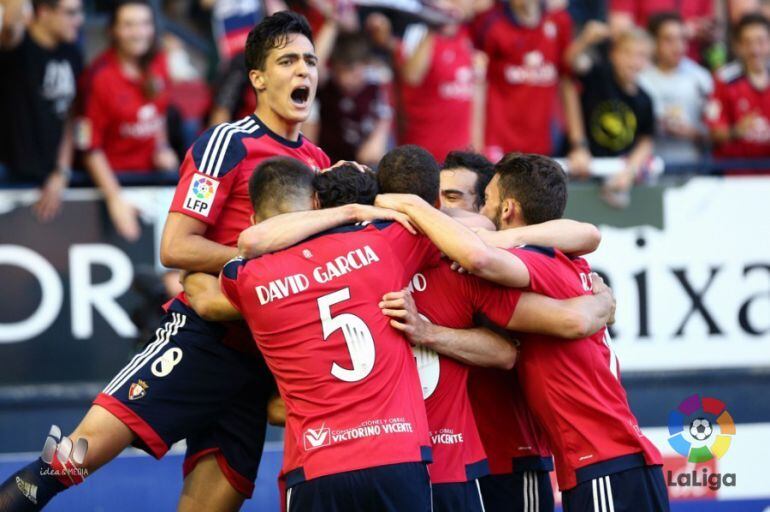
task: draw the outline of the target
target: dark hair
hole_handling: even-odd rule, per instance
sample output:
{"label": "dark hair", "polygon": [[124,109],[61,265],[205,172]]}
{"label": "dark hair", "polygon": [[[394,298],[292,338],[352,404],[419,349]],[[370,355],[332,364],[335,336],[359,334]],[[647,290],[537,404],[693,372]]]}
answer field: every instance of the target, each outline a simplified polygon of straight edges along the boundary
{"label": "dark hair", "polygon": [[339,35],[336,42],[330,57],[330,63],[344,65],[352,65],[366,62],[370,56],[370,50],[369,43],[366,37],[361,34],[355,33]]}
{"label": "dark hair", "polygon": [[[126,6],[135,5],[143,6],[149,9],[152,15],[153,25],[155,28],[155,32],[153,41],[147,52],[139,58],[139,64],[142,75],[141,77],[142,91],[146,99],[154,99],[160,92],[160,88],[156,77],[154,77],[150,71],[150,67],[158,54],[159,50],[158,35],[158,28],[155,10],[152,4],[147,0],[119,0],[113,4],[108,16],[108,27],[112,30],[117,22],[118,14],[121,9]],[[111,45],[115,45],[114,39]]]}
{"label": "dark hair", "polygon": [[321,209],[350,204],[363,204],[372,205],[378,192],[377,177],[372,171],[361,172],[357,167],[351,164],[343,164],[335,168],[315,176],[313,185],[317,193]]}
{"label": "dark hair", "polygon": [[401,193],[416,194],[432,205],[436,203],[439,195],[439,166],[434,157],[427,150],[415,145],[403,145],[395,148],[388,152],[381,160],[378,167],[378,182],[381,193]]}
{"label": "dark hair", "polygon": [[739,39],[742,35],[743,31],[750,26],[755,25],[762,25],[770,34],[770,21],[762,15],[758,13],[750,13],[741,17],[735,25],[733,31],[735,39]]}
{"label": "dark hair", "polygon": [[476,199],[473,205],[477,208],[481,208],[484,204],[484,200],[485,190],[488,184],[494,176],[494,165],[484,156],[475,152],[463,151],[452,151],[447,156],[441,170],[448,170],[460,168],[465,168],[475,173],[477,177],[475,187]]}
{"label": "dark hair", "polygon": [[32,0],[33,11],[36,13],[42,7],[46,7],[50,9],[56,9],[60,1],[61,0]]}
{"label": "dark hair", "polygon": [[288,211],[287,205],[294,201],[311,197],[313,192],[313,181],[315,174],[309,167],[300,161],[289,157],[273,157],[262,162],[258,165],[249,180],[249,195],[255,213],[263,219]]}
{"label": "dark hair", "polygon": [[270,16],[266,17],[249,32],[246,43],[244,55],[247,71],[255,69],[264,70],[267,55],[271,50],[283,48],[287,45],[291,34],[299,34],[303,35],[313,42],[311,29],[306,18],[300,14],[290,11],[280,11]]}
{"label": "dark hair", "polygon": [[666,11],[662,12],[657,12],[651,15],[648,21],[647,30],[652,37],[657,38],[660,31],[664,24],[671,22],[683,25],[684,23],[682,16],[677,11]]}
{"label": "dark hair", "polygon": [[561,218],[565,210],[567,199],[567,184],[566,175],[561,166],[554,160],[545,156],[534,154],[508,153],[495,166],[495,172],[499,177],[498,186],[501,200],[512,198],[520,203],[525,224],[536,224]]}

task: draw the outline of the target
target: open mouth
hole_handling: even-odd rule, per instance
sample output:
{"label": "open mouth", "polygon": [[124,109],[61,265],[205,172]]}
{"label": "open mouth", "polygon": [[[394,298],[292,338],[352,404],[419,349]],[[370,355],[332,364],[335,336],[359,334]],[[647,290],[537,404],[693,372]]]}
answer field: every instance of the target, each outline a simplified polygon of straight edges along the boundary
{"label": "open mouth", "polygon": [[293,103],[297,105],[304,106],[308,101],[310,92],[309,87],[305,86],[300,86],[292,90],[291,99]]}

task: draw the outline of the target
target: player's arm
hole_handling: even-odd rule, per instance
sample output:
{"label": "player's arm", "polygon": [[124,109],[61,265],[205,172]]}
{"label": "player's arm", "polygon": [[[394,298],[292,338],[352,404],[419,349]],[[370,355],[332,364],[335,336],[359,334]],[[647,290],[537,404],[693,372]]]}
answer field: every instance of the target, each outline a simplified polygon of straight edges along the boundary
{"label": "player's arm", "polygon": [[566,219],[558,219],[537,224],[498,231],[490,231],[480,230],[476,232],[487,245],[504,249],[511,249],[524,245],[533,245],[554,247],[566,254],[578,256],[590,253],[597,249],[601,241],[601,234],[598,228],[592,224]]}
{"label": "player's arm", "polygon": [[286,407],[285,403],[278,393],[275,393],[269,400],[267,406],[267,420],[270,425],[282,427],[285,426],[286,418]]}
{"label": "player's arm", "polygon": [[185,294],[191,306],[202,319],[210,321],[227,321],[240,319],[241,315],[232,305],[222,292],[218,278],[212,275],[200,272],[195,272],[185,276],[182,283],[184,288]]}
{"label": "player's arm", "polygon": [[529,270],[519,258],[504,250],[486,245],[482,239],[471,230],[433,207],[417,196],[406,194],[382,194],[377,196],[376,205],[405,213],[410,219],[448,258],[456,262],[468,272],[501,285],[518,288],[528,286],[530,282]]}
{"label": "player's arm", "polygon": [[254,258],[266,253],[277,251],[294,245],[309,237],[330,229],[347,224],[377,220],[392,220],[398,222],[411,232],[416,233],[405,214],[368,205],[351,204],[328,209],[286,213],[269,218],[244,230],[239,237],[238,246],[239,255],[244,258]]}
{"label": "player's arm", "polygon": [[420,345],[469,365],[507,369],[512,368],[516,362],[517,348],[511,340],[486,328],[455,329],[433,324],[420,316],[410,292],[405,291],[387,293],[379,305],[385,315],[391,317],[390,325],[400,331],[415,345]]}
{"label": "player's arm", "polygon": [[568,339],[578,339],[587,337],[595,333],[613,320],[615,305],[615,300],[610,288],[606,286],[599,276],[594,273],[593,277],[594,295],[585,296],[564,300],[558,300],[534,293],[523,293],[508,323],[505,327],[513,331],[543,334]]}
{"label": "player's arm", "polygon": [[167,218],[162,235],[160,253],[161,263],[166,267],[183,269],[193,272],[202,272],[217,274],[228,261],[237,256],[238,252],[237,248],[223,245],[206,239],[204,235],[208,226],[204,222],[184,214],[176,212],[170,212]]}
{"label": "player's arm", "polygon": [[418,86],[424,79],[429,70],[435,42],[435,36],[432,31],[424,25],[413,25],[408,27],[404,35],[403,46],[405,55],[399,69],[401,75],[404,81],[409,85],[414,86]]}

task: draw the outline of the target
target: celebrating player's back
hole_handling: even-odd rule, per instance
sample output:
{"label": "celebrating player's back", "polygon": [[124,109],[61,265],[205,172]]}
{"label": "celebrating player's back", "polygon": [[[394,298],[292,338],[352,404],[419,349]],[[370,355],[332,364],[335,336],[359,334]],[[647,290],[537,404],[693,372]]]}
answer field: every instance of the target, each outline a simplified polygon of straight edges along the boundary
{"label": "celebrating player's back", "polygon": [[[377,306],[381,297],[390,290],[402,288],[417,270],[438,260],[438,252],[426,238],[411,234],[398,224],[377,223],[338,228],[285,250],[248,261],[235,259],[224,268],[221,278],[223,292],[244,317],[276,380],[287,410],[284,462],[289,510],[429,510],[430,504],[428,476],[424,463],[430,460],[430,441],[419,379],[409,344],[390,325]],[[300,179],[278,179],[270,186],[271,173],[262,168],[255,173],[252,189],[257,219],[266,217],[257,203],[265,203],[277,197],[293,197],[283,189],[290,180],[297,189]],[[307,182],[307,195],[312,195],[312,185]]]}

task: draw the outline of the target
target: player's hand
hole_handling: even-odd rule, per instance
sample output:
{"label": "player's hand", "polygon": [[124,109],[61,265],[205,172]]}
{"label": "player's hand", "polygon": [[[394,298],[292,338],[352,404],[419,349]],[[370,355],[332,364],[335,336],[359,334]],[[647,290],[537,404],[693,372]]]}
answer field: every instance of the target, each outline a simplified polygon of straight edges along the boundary
{"label": "player's hand", "polygon": [[333,165],[325,169],[323,169],[319,172],[323,173],[327,172],[346,164],[349,164],[357,168],[360,172],[371,171],[371,169],[367,166],[355,161],[339,160]]}
{"label": "player's hand", "polygon": [[614,293],[610,287],[606,285],[605,281],[603,279],[599,274],[592,272],[590,276],[592,285],[592,291],[594,295],[606,295],[611,302],[611,308],[609,318],[606,324],[611,325],[615,323],[616,299]]}
{"label": "player's hand", "polygon": [[391,292],[383,296],[383,300],[379,304],[383,314],[391,318],[390,325],[394,328],[404,333],[411,342],[416,345],[423,345],[429,342],[429,330],[431,324],[419,315],[416,305],[410,292],[406,290],[402,290],[397,292]]}
{"label": "player's hand", "polygon": [[415,195],[409,194],[378,194],[375,199],[375,206],[386,208],[404,213],[409,204],[415,204],[425,201]]}
{"label": "player's hand", "polygon": [[66,174],[60,171],[54,171],[46,180],[40,192],[40,196],[38,200],[33,206],[33,210],[38,220],[42,222],[47,222],[53,219],[59,212],[61,208],[63,192],[66,188],[68,181]]}
{"label": "player's hand", "polygon": [[461,274],[469,273],[466,269],[461,266],[458,262],[453,261],[451,264],[451,269]]}
{"label": "player's hand", "polygon": [[141,229],[138,217],[138,210],[131,204],[126,201],[119,195],[107,201],[108,211],[113,224],[118,234],[129,242],[133,242],[137,240],[141,234]]}
{"label": "player's hand", "polygon": [[363,205],[353,204],[355,222],[369,222],[377,220],[388,220],[396,222],[400,224],[411,233],[416,235],[417,231],[410,221],[408,216],[395,210],[387,209],[369,205]]}

